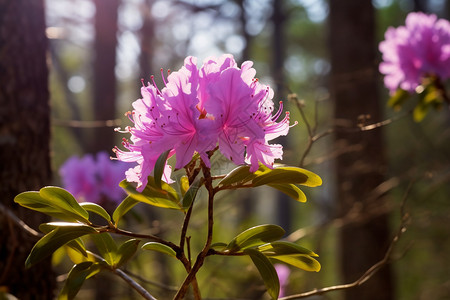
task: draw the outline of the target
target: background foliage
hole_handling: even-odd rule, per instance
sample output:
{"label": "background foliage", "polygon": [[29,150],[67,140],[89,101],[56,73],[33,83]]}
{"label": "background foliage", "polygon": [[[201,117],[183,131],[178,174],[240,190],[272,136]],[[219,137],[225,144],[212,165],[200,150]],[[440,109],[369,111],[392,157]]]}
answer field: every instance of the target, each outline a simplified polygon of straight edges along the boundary
{"label": "background foliage", "polygon": [[[309,201],[307,205],[274,201],[278,194],[263,187],[251,192],[239,190],[224,198],[218,198],[217,223],[227,225],[215,227],[217,236],[226,241],[253,224],[270,223],[281,224],[295,241],[301,236],[301,244],[319,254],[323,270],[319,273],[291,272],[287,293],[298,293],[314,288],[342,283],[336,247],[337,232],[343,223],[355,221],[350,217],[338,218],[336,211],[333,159],[340,151],[332,147],[332,134],[327,134],[312,145],[312,150],[302,159],[308,147],[308,129],[301,113],[312,123],[317,122],[317,133],[325,133],[336,124],[332,116],[333,103],[329,96],[330,48],[327,39],[328,2],[303,0],[270,1],[242,0],[204,0],[200,1],[176,0],[123,0],[117,2],[118,22],[116,35],[118,44],[106,45],[116,49],[114,66],[116,83],[100,83],[92,64],[101,53],[94,51],[95,26],[100,0],[46,0],[47,34],[50,39],[50,87],[53,131],[52,143],[54,183],[60,185],[57,170],[70,155],[90,152],[96,142],[95,129],[105,127],[110,128],[112,140],[107,151],[120,142],[122,135],[113,132],[113,127],[130,125],[122,113],[131,109],[130,105],[139,95],[140,79],[159,74],[161,68],[178,69],[187,55],[194,55],[201,59],[226,52],[234,54],[238,61],[253,60],[260,80],[276,89],[275,99],[284,100],[291,113],[291,120],[299,120],[299,125],[292,128],[289,139],[281,141],[286,145],[283,163],[294,165],[302,164],[320,174],[326,184],[312,194],[306,190]],[[408,229],[394,250],[395,299],[448,299],[450,295],[450,246],[448,225],[450,213],[448,202],[450,173],[450,117],[446,109],[428,114],[421,123],[414,122],[407,107],[396,113],[386,106],[383,119],[395,120],[382,128],[388,162],[385,190],[392,231],[396,230],[401,219],[400,206],[406,189],[412,183],[405,208],[411,217]],[[214,298],[258,299],[264,290],[263,284],[256,271],[244,258],[236,257],[234,261],[219,258],[209,261],[204,271],[199,273],[199,284],[205,286],[204,296]],[[184,278],[184,270],[171,263],[170,258],[155,252],[141,254],[126,267],[129,271],[149,280],[145,285],[163,299]],[[436,13],[441,17],[450,18],[450,1],[373,0],[376,11],[377,39],[381,40],[387,27],[401,25],[407,13],[415,9]],[[182,221],[176,213],[138,204],[130,216],[121,221],[137,231],[161,235],[170,240],[174,228],[180,228]],[[121,281],[108,277],[115,299],[132,299],[137,296]],[[99,118],[93,107],[96,101],[104,105],[115,105],[115,114],[106,119]],[[78,295],[80,299],[95,297],[99,281],[89,280]],[[52,258],[62,279],[70,264],[58,253]],[[216,158],[212,167],[217,173],[229,171],[234,167],[224,159]],[[94,89],[113,89],[116,93],[102,99],[95,98]],[[200,221],[192,223],[192,230],[203,234],[206,225]],[[329,299],[342,299],[342,293],[336,292],[322,297]],[[380,91],[383,99],[388,99],[387,90],[382,87],[380,75]],[[204,212],[200,209],[195,211],[192,220],[202,220],[199,216]],[[200,250],[202,245],[193,239],[192,246]],[[199,199],[205,198],[205,190],[199,190]],[[201,200],[196,205],[206,207],[206,201]],[[303,101],[299,111],[298,99]],[[242,272],[243,263],[249,267]],[[295,92],[298,98],[288,97]],[[369,123],[383,121],[370,119]]]}

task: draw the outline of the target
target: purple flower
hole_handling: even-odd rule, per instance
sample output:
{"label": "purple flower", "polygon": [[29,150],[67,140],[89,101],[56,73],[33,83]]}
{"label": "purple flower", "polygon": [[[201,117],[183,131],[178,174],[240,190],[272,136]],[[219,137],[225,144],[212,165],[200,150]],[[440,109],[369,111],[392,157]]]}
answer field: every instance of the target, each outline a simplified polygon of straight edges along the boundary
{"label": "purple flower", "polygon": [[71,157],[60,167],[59,172],[63,182],[63,186],[78,199],[82,198],[86,201],[91,202],[96,202],[99,198],[99,191],[96,187],[95,167],[95,162],[93,156],[88,154],[81,158],[74,156]]}
{"label": "purple flower", "polygon": [[110,156],[105,152],[101,152],[96,154],[96,166],[97,188],[99,189],[99,193],[109,199],[119,204],[125,194],[123,190],[118,184],[124,179],[125,171],[129,168],[128,164],[119,161],[111,160]]}
{"label": "purple flower", "polygon": [[278,276],[280,285],[280,290],[279,297],[284,297],[285,295],[285,290],[288,283],[290,274],[290,270],[289,267],[283,264],[274,264],[274,266]]}
{"label": "purple flower", "polygon": [[379,69],[381,73],[385,75],[384,81],[385,85],[392,94],[399,88],[412,93],[420,83],[425,76],[437,76],[442,80],[447,80],[450,76],[450,24],[447,20],[441,19],[437,19],[437,15],[429,15],[419,12],[413,12],[408,15],[405,22],[405,26],[401,26],[397,28],[389,27],[385,34],[385,40],[380,43],[379,48],[383,55],[383,62],[380,63]]}
{"label": "purple flower", "polygon": [[96,154],[96,159],[90,154],[84,155],[83,157],[73,156],[68,159],[61,167],[59,171],[65,188],[75,196],[78,200],[83,201],[98,203],[105,199],[112,201],[117,203],[121,201],[124,195],[123,191],[119,186],[120,181],[123,180],[125,170],[130,167],[126,164],[111,160],[108,154],[104,152],[101,152]]}
{"label": "purple flower", "polygon": [[[127,180],[138,184],[137,189],[142,191],[147,183],[147,178],[153,171],[155,162],[162,152],[170,150],[170,156],[176,155],[176,169],[182,168],[190,162],[194,153],[198,153],[207,166],[210,166],[208,151],[213,150],[218,143],[221,153],[237,164],[251,163],[251,171],[257,171],[260,162],[271,168],[275,159],[282,158],[282,145],[269,145],[269,141],[281,135],[287,135],[289,128],[289,112],[281,122],[276,122],[282,111],[282,103],[277,114],[272,115],[274,107],[272,99],[273,93],[269,87],[261,84],[254,77],[256,73],[252,66],[252,62],[244,62],[240,69],[231,55],[224,55],[219,58],[207,58],[201,68],[197,68],[197,58],[187,57],[182,68],[163,79],[165,87],[160,91],[154,82],[141,88],[142,97],[133,103],[133,112],[128,114],[135,126],[126,128],[126,132],[131,133],[130,141],[124,139],[123,146],[129,151],[114,149],[119,160],[129,162],[137,162],[138,166],[126,172]],[[163,180],[170,182],[170,170],[167,166]]]}

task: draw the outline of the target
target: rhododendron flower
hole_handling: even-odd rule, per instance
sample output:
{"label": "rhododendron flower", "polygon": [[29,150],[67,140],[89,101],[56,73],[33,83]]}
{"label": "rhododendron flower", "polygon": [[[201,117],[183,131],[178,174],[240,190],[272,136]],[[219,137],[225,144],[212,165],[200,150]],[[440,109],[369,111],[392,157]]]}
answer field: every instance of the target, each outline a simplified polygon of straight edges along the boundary
{"label": "rhododendron flower", "polygon": [[383,62],[380,63],[379,69],[381,73],[385,75],[384,81],[385,85],[392,94],[399,88],[407,91],[412,92],[420,85],[423,78],[427,76],[437,76],[442,80],[447,80],[450,76],[450,23],[446,20],[442,19],[438,19],[436,15],[429,15],[419,12],[413,12],[408,15],[405,22],[405,26],[401,26],[397,28],[389,27],[385,34],[385,40],[380,43],[379,48],[383,55]]}
{"label": "rhododendron flower", "polygon": [[[289,113],[281,122],[276,122],[283,109],[281,102],[278,112],[273,115],[274,105],[272,100],[273,92],[269,87],[262,84],[254,77],[256,72],[252,67],[252,62],[244,62],[239,69],[232,55],[224,55],[218,58],[207,58],[201,68],[197,68],[197,58],[187,57],[182,68],[176,72],[172,72],[166,79],[162,75],[165,86],[162,90],[158,90],[154,81],[141,88],[142,97],[133,103],[134,111],[128,114],[135,126],[126,128],[126,132],[131,133],[130,141],[124,139],[123,146],[129,151],[114,149],[119,160],[139,163],[136,167],[127,171],[127,181],[138,183],[137,190],[142,191],[147,183],[147,178],[153,171],[156,160],[164,152],[170,150],[169,156],[176,155],[176,169],[182,168],[191,161],[194,153],[198,153],[205,164],[210,167],[208,152],[218,146],[223,155],[237,164],[251,163],[251,172],[257,171],[260,162],[269,167],[273,167],[274,159],[282,159],[282,145],[269,145],[269,141],[281,135],[287,135],[289,128]],[[170,182],[170,167],[166,166],[163,180]]]}
{"label": "rhododendron flower", "polygon": [[277,273],[279,279],[280,287],[279,297],[283,297],[286,295],[285,290],[288,283],[290,274],[290,270],[289,267],[283,264],[274,264],[274,267]]}
{"label": "rhododendron flower", "polygon": [[125,171],[129,166],[121,162],[112,161],[107,153],[101,152],[96,155],[95,160],[92,154],[83,155],[83,157],[73,156],[68,159],[61,167],[59,171],[65,188],[75,196],[78,200],[98,203],[104,200],[112,201],[117,203],[121,201],[124,195],[124,191],[119,186],[120,181],[123,180],[123,175]]}

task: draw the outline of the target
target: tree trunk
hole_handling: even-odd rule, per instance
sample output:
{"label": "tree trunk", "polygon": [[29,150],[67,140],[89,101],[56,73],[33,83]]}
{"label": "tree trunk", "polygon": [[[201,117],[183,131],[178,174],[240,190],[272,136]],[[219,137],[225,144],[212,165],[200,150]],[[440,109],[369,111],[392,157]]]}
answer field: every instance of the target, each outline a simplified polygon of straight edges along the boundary
{"label": "tree trunk", "polygon": [[[97,121],[103,121],[115,119],[116,105],[116,79],[115,75],[116,57],[118,8],[121,0],[94,0],[96,9],[95,22],[94,61],[93,65],[94,71],[94,83],[93,90],[94,94],[93,105],[94,119]],[[102,151],[110,151],[114,146],[114,133],[113,128],[105,126],[93,129],[94,136],[89,144],[88,151],[92,153],[96,153]]]}
{"label": "tree trunk", "polygon": [[[275,83],[275,99],[274,103],[276,103],[287,96],[284,70],[285,52],[284,50],[286,46],[284,38],[284,26],[286,19],[286,15],[284,11],[284,0],[274,0],[272,6],[273,10],[271,20],[273,28],[272,39],[272,73]],[[277,196],[276,205],[277,223],[288,232],[291,230],[292,221],[291,204],[292,202],[290,198],[283,193],[278,192]],[[284,149],[288,149],[288,137],[280,136],[274,143],[279,143],[283,145]],[[284,101],[285,105],[288,101]]]}
{"label": "tree trunk", "polygon": [[[50,183],[51,176],[49,150],[50,129],[49,124],[49,114],[48,69],[46,63],[47,40],[45,34],[44,1],[14,0],[0,0],[0,151],[0,203],[34,229],[40,224],[49,220],[43,215],[18,206],[13,201],[14,197],[21,192],[28,190],[37,190]],[[52,299],[55,283],[50,258],[29,269],[25,270],[24,263],[36,239],[0,210],[0,286],[5,287],[12,294],[20,299]]]}
{"label": "tree trunk", "polygon": [[242,51],[242,55],[241,60],[244,61],[250,60],[250,54],[252,37],[251,36],[248,32],[246,26],[247,28],[247,15],[245,7],[246,0],[237,0],[236,2],[238,5],[240,9],[239,20],[239,25],[241,28],[241,36],[244,38],[245,42],[245,46],[243,50]]}
{"label": "tree trunk", "polygon": [[[386,165],[386,160],[383,152],[382,133],[380,129],[363,132],[336,129],[336,147],[344,147],[349,150],[337,158],[336,173],[340,214],[344,219],[350,221],[340,231],[340,257],[343,280],[349,282],[356,280],[371,266],[382,259],[390,240],[387,214],[374,216],[370,206],[374,204],[369,198],[370,193],[383,181]],[[374,9],[370,0],[350,0],[344,1],[330,0],[329,33],[331,52],[331,91],[335,104],[336,123],[345,124],[352,128],[357,128],[357,120],[360,115],[370,116],[371,120],[376,121],[381,119],[380,104],[378,99]],[[345,291],[346,299],[384,300],[394,298],[391,270],[385,267],[362,286]],[[353,222],[349,211],[367,215],[362,222]],[[375,199],[377,207],[383,207],[383,198]]]}
{"label": "tree trunk", "polygon": [[[116,111],[116,78],[115,74],[118,21],[118,9],[120,4],[120,0],[94,0],[96,11],[94,24],[95,28],[94,53],[93,72],[94,70],[93,103],[94,121],[105,121],[114,119]],[[113,128],[109,127],[105,125],[92,130],[93,135],[90,140],[87,147],[87,152],[94,153],[105,151],[110,153],[115,144]],[[105,273],[100,273],[95,278],[95,299],[102,300],[107,299],[111,299],[117,290],[117,285],[113,283],[115,279],[111,274]]]}
{"label": "tree trunk", "polygon": [[[139,59],[140,71],[140,78],[143,78],[145,83],[150,80],[150,76],[154,73],[152,59],[154,55],[155,36],[155,32],[154,28],[155,26],[153,18],[151,12],[154,0],[145,0],[142,6],[142,13],[143,23],[142,27],[140,31],[140,37],[141,51]],[[140,91],[138,96],[141,96]]]}
{"label": "tree trunk", "polygon": [[427,10],[427,1],[419,0],[413,0],[413,10],[417,12],[426,12]]}

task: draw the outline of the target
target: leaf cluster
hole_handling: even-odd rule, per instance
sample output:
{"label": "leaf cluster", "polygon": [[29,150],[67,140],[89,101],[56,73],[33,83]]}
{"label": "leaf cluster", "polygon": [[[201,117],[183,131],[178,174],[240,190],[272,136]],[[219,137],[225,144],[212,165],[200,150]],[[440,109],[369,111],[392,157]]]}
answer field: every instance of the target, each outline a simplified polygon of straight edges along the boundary
{"label": "leaf cluster", "polygon": [[[124,180],[119,185],[126,191],[127,196],[117,207],[111,215],[100,205],[86,202],[80,203],[67,191],[61,188],[50,186],[34,192],[25,192],[16,196],[15,202],[30,209],[47,214],[62,221],[41,224],[40,229],[45,235],[35,244],[25,263],[26,267],[30,267],[48,257],[62,246],[74,264],[59,295],[59,299],[74,299],[84,281],[101,271],[114,271],[126,264],[137,251],[142,239],[150,240],[140,247],[144,250],[158,251],[181,261],[191,277],[195,275],[197,266],[192,266],[189,258],[185,254],[185,240],[191,212],[199,191],[203,186],[207,189],[212,201],[215,194],[222,191],[266,185],[281,191],[299,202],[305,202],[307,198],[299,186],[315,187],[322,184],[320,177],[310,171],[300,168],[278,165],[271,169],[261,165],[255,173],[249,171],[249,166],[239,166],[227,174],[213,177],[204,165],[197,166],[194,160],[186,169],[187,176],[181,177],[179,184],[168,184],[161,180],[168,155],[165,151],[156,162],[154,176],[148,177],[148,184],[142,192],[138,192],[134,185]],[[320,266],[315,253],[296,244],[282,241],[285,232],[281,227],[274,225],[261,225],[250,228],[239,234],[228,243],[211,244],[212,235],[209,237],[201,256],[202,261],[206,256],[218,255],[229,256],[249,256],[260,273],[271,297],[277,299],[279,292],[279,280],[272,263],[282,262],[307,271],[320,271]],[[181,240],[179,245],[152,235],[145,235],[126,231],[119,228],[119,222],[138,202],[162,208],[178,210],[185,215],[185,224],[182,229]],[[97,254],[88,250],[83,241],[88,236],[97,249]],[[133,237],[120,244],[113,239],[111,233]],[[105,220],[107,225],[95,225],[93,215],[99,216]]]}
{"label": "leaf cluster", "polygon": [[[438,77],[432,76],[424,77],[421,84],[416,88],[415,93],[417,97],[417,102],[412,111],[414,121],[421,122],[432,108],[436,110],[441,110],[445,102],[450,105],[449,99],[445,89]],[[400,110],[407,100],[409,100],[413,95],[406,91],[399,88],[390,98],[387,104],[395,110]]]}

